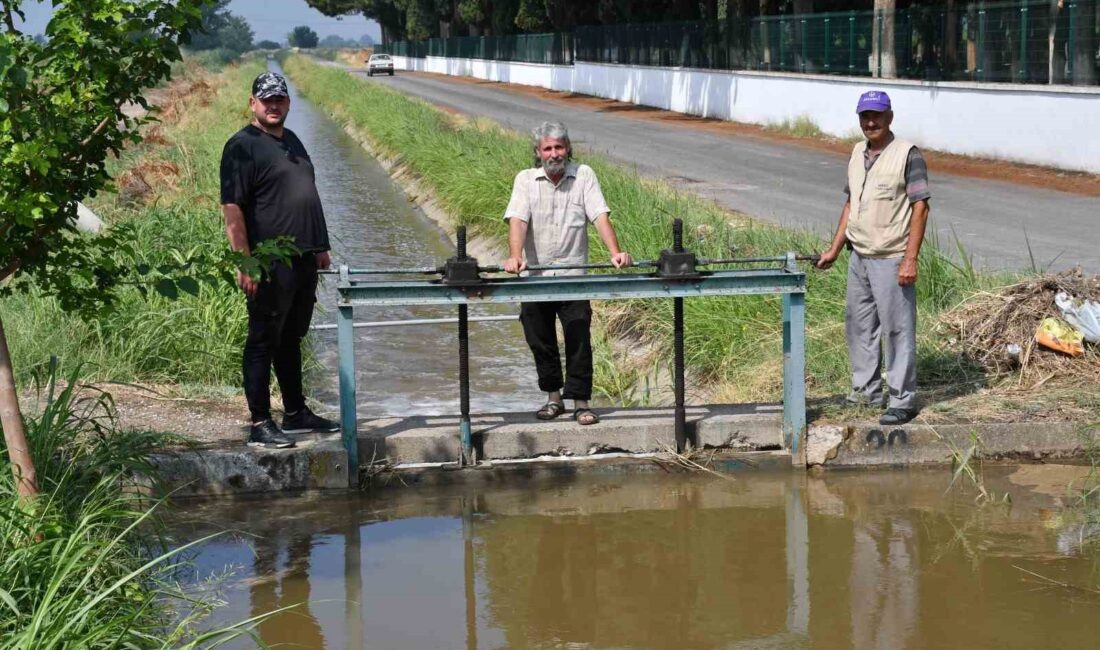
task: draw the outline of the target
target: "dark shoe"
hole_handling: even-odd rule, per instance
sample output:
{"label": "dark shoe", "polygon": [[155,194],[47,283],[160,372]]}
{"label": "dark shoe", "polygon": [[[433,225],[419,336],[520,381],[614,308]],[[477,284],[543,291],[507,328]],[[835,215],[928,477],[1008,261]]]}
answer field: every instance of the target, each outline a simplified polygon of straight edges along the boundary
{"label": "dark shoe", "polygon": [[282,428],[283,432],[292,434],[315,432],[336,432],[340,430],[339,423],[314,414],[308,407],[304,407],[294,415],[286,415],[283,420]]}
{"label": "dark shoe", "polygon": [[289,448],[295,446],[295,442],[285,436],[273,420],[267,419],[257,424],[253,424],[250,429],[250,434],[247,442],[248,446],[271,448]]}
{"label": "dark shoe", "polygon": [[561,415],[565,410],[563,402],[549,401],[535,413],[536,418],[540,420],[551,420]]}
{"label": "dark shoe", "polygon": [[890,408],[879,419],[880,425],[899,425],[904,424],[910,421],[917,415],[917,411],[914,409]]}

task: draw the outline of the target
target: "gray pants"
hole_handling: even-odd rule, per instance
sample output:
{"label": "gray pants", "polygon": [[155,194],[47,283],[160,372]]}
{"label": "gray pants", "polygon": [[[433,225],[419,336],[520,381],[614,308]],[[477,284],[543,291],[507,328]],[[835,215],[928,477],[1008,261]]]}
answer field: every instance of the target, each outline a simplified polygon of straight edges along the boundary
{"label": "gray pants", "polygon": [[848,401],[883,404],[881,372],[884,348],[890,408],[916,409],[916,294],[914,285],[899,286],[897,276],[901,258],[880,259],[866,258],[852,250],[848,273],[846,301],[846,336],[852,373],[852,390]]}

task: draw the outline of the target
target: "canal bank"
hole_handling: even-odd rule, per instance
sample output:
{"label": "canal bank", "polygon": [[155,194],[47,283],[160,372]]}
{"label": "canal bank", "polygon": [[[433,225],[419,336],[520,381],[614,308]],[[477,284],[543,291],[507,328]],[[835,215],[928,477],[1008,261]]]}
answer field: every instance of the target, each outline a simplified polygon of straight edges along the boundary
{"label": "canal bank", "polygon": [[458,416],[387,418],[360,421],[358,444],[359,468],[351,468],[339,434],[313,434],[297,437],[298,447],[284,450],[256,450],[233,441],[159,455],[154,459],[162,483],[178,497],[292,493],[420,484],[508,484],[535,476],[636,473],[649,471],[747,473],[754,477],[762,471],[804,471],[808,468],[837,469],[886,467],[949,466],[987,461],[1038,463],[1086,460],[1100,442],[1100,430],[1071,422],[1025,423],[912,424],[885,428],[872,421],[855,421],[847,425],[810,425],[803,458],[793,459],[783,445],[781,410],[776,405],[742,406],[694,406],[687,409],[689,432],[696,448],[677,454],[672,409],[607,409],[599,426],[583,426],[570,422],[537,422],[527,413],[498,413],[473,416],[474,446],[481,463],[461,468]]}

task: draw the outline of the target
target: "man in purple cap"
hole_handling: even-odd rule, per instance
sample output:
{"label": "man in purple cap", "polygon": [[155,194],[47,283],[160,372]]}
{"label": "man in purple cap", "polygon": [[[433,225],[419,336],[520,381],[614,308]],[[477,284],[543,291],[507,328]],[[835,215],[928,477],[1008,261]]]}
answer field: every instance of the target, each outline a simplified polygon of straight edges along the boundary
{"label": "man in purple cap", "polygon": [[[857,105],[860,127],[867,140],[855,144],[848,166],[845,194],[849,195],[841,214],[839,224],[829,249],[822,253],[817,267],[828,270],[846,246],[851,251],[847,282],[846,307],[846,335],[852,372],[852,388],[848,401],[889,407],[879,422],[884,425],[904,424],[916,416],[916,295],[917,263],[928,217],[930,195],[926,163],[917,147],[891,133],[893,113],[889,96],[883,91],[868,91],[860,97]],[[885,360],[889,399],[884,405],[882,386],[883,355]]]}
{"label": "man in purple cap", "polygon": [[[298,137],[284,126],[291,102],[283,76],[268,71],[255,78],[249,103],[252,121],[229,139],[223,150],[220,172],[222,206],[229,243],[234,250],[249,255],[258,243],[280,237],[290,237],[299,252],[288,261],[274,263],[259,283],[243,272],[238,274],[238,284],[247,296],[248,332],[243,355],[243,374],[245,394],[252,417],[248,445],[281,448],[295,445],[284,433],[339,430],[338,423],[313,414],[305,403],[302,382],[301,341],[307,332],[312,316],[319,270],[330,267],[329,238],[310,157]],[[271,418],[269,381],[272,366],[280,386],[285,415],[281,429]]]}

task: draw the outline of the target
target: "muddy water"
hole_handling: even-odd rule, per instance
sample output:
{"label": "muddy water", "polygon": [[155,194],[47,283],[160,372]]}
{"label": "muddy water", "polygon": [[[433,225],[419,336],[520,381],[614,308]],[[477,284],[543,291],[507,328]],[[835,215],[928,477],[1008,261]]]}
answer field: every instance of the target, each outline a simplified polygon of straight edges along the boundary
{"label": "muddy water", "polygon": [[[399,268],[436,266],[455,252],[445,233],[410,202],[379,164],[335,122],[298,94],[291,84],[292,106],[286,125],[301,138],[313,161],[332,243],[334,260],[356,268]],[[457,325],[356,329],[358,404],[360,417],[414,413],[425,415],[458,413]],[[541,403],[532,362],[518,322],[471,323],[471,408],[476,412],[527,409]],[[316,353],[322,368],[311,374],[312,394],[332,412],[338,411],[336,331],[322,331],[315,334]],[[357,310],[356,320],[363,321],[456,317],[455,309],[389,307]],[[314,323],[335,323],[336,279],[329,275],[318,295],[324,311],[315,315]],[[473,308],[470,316],[518,313],[518,307],[493,309]]]}
{"label": "muddy water", "polygon": [[987,468],[987,489],[1012,493],[1012,505],[975,505],[971,491],[945,491],[951,476],[944,470],[804,476],[750,472],[732,482],[664,473],[523,480],[489,490],[398,488],[375,494],[187,507],[174,525],[181,539],[232,526],[243,535],[206,544],[195,561],[199,574],[232,570],[223,588],[229,605],[216,616],[224,623],[297,603],[296,608],[259,626],[264,642],[306,648],[1095,648],[1100,630],[1100,584],[1096,560],[1080,550],[1080,529],[1063,523],[1059,501],[1079,468],[1022,467]]}

